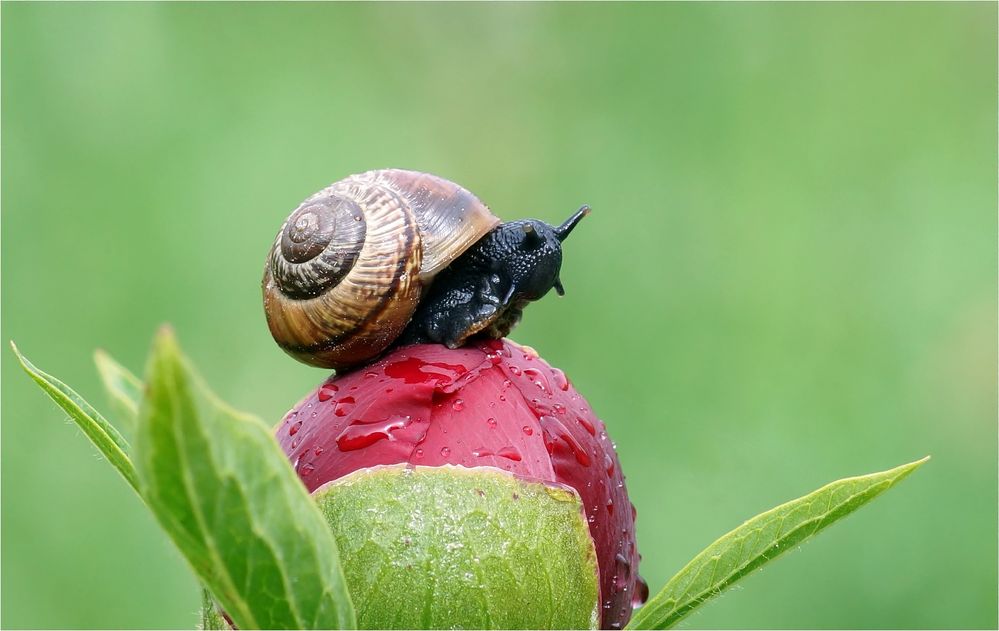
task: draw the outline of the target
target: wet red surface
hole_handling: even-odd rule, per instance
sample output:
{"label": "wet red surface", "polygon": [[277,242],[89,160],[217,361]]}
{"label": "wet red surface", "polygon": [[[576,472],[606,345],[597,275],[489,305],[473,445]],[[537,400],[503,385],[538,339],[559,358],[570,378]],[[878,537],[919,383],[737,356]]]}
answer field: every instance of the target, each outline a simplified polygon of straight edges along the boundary
{"label": "wet red surface", "polygon": [[571,486],[580,494],[596,549],[601,573],[602,627],[621,628],[630,617],[633,604],[643,602],[648,590],[637,573],[639,557],[635,543],[634,508],[629,502],[620,465],[605,427],[561,371],[551,367],[530,349],[503,339],[454,350],[438,345],[419,345],[400,348],[370,366],[326,381],[289,413],[277,429],[278,441],[310,491],[361,468],[390,464],[487,466],[505,470],[522,477]]}

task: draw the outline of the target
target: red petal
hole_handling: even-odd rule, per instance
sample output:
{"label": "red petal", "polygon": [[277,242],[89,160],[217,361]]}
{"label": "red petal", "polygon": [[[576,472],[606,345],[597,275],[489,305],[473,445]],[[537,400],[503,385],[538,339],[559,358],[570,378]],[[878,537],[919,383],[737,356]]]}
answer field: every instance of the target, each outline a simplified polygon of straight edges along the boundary
{"label": "red petal", "polygon": [[486,466],[500,468],[519,476],[572,486],[580,494],[596,547],[601,576],[602,627],[624,626],[630,616],[637,580],[638,553],[634,543],[634,512],[628,498],[616,453],[601,422],[560,371],[549,366],[531,350],[505,340],[480,343],[475,347],[452,350],[440,345],[420,345],[401,348],[368,367],[328,380],[290,412],[277,429],[277,439],[310,491],[358,469],[387,464]]}

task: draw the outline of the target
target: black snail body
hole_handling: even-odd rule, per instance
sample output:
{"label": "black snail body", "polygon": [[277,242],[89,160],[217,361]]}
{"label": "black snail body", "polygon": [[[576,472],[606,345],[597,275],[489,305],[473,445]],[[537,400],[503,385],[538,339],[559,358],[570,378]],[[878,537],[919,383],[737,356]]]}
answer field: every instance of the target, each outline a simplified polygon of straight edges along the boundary
{"label": "black snail body", "polygon": [[473,336],[503,337],[516,325],[526,304],[545,295],[553,286],[560,295],[561,242],[589,210],[583,207],[558,228],[534,219],[502,223],[475,196],[458,185],[429,174],[387,168],[347,177],[303,201],[284,223],[268,256],[263,282],[265,314],[274,339],[287,353],[309,365],[344,370],[367,363],[398,344],[437,342],[456,349]]}

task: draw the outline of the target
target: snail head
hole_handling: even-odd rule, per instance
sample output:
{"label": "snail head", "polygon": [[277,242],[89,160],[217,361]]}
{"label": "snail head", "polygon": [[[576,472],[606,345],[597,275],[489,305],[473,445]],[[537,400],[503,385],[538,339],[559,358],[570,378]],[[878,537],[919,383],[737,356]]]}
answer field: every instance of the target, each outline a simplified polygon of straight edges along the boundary
{"label": "snail head", "polygon": [[495,241],[496,247],[492,254],[511,282],[511,289],[521,298],[527,300],[538,300],[554,287],[558,295],[564,295],[564,290],[559,277],[562,260],[562,243],[576,226],[590,211],[589,206],[583,206],[561,225],[553,226],[541,221],[528,219],[504,224],[498,228]]}
{"label": "snail head", "polygon": [[402,343],[440,342],[456,349],[474,334],[496,338],[505,337],[521,318],[522,311],[529,302],[540,299],[553,288],[562,296],[564,292],[559,277],[562,260],[562,243],[582,217],[589,213],[589,208],[584,206],[561,225],[553,226],[538,220],[530,219],[504,223],[492,230],[437,278],[400,339]]}

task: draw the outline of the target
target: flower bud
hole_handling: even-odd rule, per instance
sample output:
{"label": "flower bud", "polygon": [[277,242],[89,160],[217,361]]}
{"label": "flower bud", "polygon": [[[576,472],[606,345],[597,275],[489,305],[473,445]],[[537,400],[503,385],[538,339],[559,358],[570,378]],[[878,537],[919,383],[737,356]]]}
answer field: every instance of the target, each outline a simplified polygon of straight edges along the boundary
{"label": "flower bud", "polygon": [[[648,589],[637,573],[639,557],[635,541],[635,509],[629,501],[620,464],[606,429],[561,371],[546,364],[533,350],[506,340],[491,340],[454,350],[436,344],[400,347],[374,364],[329,379],[290,411],[276,430],[278,441],[310,492],[321,493],[332,486],[369,479],[357,488],[386,490],[388,482],[374,480],[373,473],[390,466],[407,471],[436,471],[460,485],[465,472],[494,473],[508,479],[488,487],[517,499],[523,494],[503,484],[529,484],[577,496],[583,514],[579,516],[595,555],[599,598],[591,624],[620,629],[629,620],[633,605],[644,601]],[[343,505],[362,506],[366,500],[373,521],[362,529],[389,531],[393,527],[376,519],[396,519],[380,512],[385,495]],[[414,502],[401,512],[411,521],[424,514],[425,506],[397,486],[390,503]],[[434,506],[447,508],[448,492],[436,480],[421,492],[435,494]],[[326,510],[334,532],[341,538],[344,515],[341,508]],[[503,505],[490,519],[493,524],[524,507],[524,503]],[[415,564],[411,572],[429,572],[433,581],[444,569]],[[401,477],[391,484],[415,484],[423,478]],[[390,599],[391,586],[379,585],[383,599]],[[490,589],[471,580],[466,589]],[[531,603],[511,602],[507,607],[526,608]],[[515,574],[535,571],[528,567],[509,570]],[[508,540],[502,549],[513,549],[519,542]],[[513,536],[515,527],[495,535]],[[524,487],[524,499],[535,496]],[[341,545],[341,556],[352,554]],[[455,490],[454,502],[464,501]],[[378,624],[396,619],[381,617]],[[522,518],[532,519],[529,509]]]}

